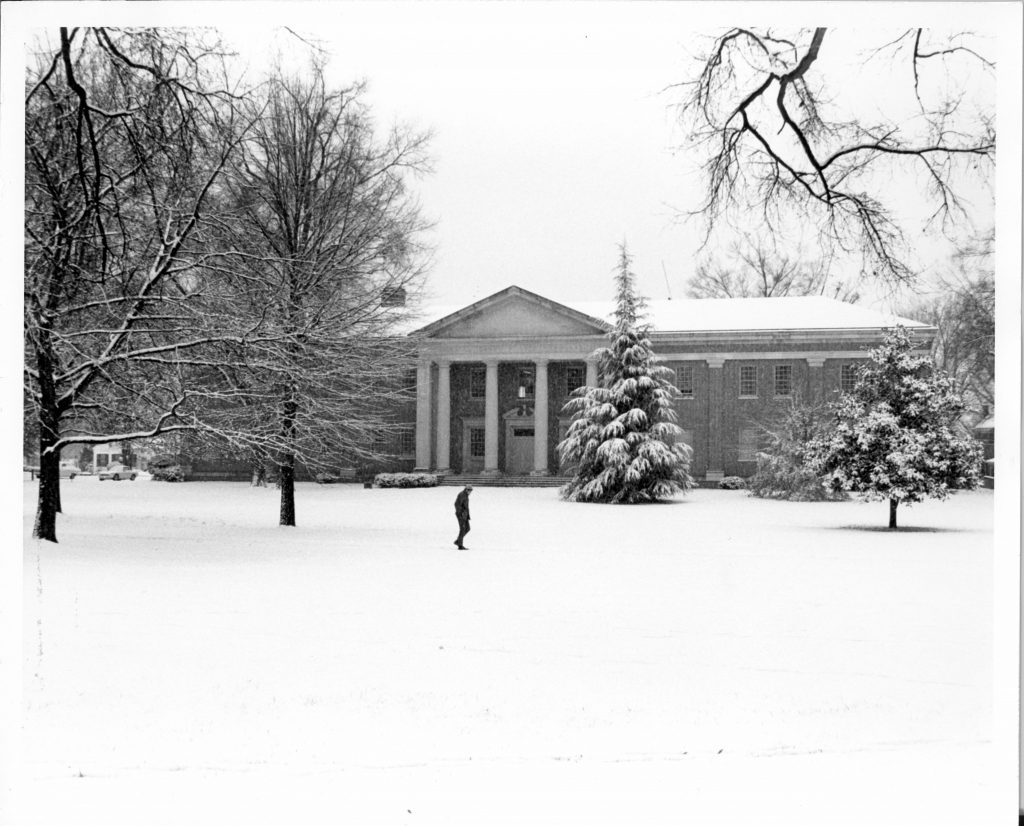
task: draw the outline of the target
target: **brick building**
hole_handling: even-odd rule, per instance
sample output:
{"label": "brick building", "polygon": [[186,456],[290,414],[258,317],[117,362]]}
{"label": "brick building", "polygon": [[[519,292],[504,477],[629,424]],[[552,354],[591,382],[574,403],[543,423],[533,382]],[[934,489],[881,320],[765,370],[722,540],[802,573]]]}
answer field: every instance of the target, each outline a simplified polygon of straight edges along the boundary
{"label": "brick building", "polygon": [[[514,286],[465,307],[432,313],[432,320],[411,333],[418,343],[416,426],[409,431],[408,451],[415,450],[415,468],[451,474],[498,476],[559,475],[556,447],[570,421],[561,411],[573,388],[598,381],[594,350],[605,345],[614,307],[609,303],[579,302],[559,303]],[[758,299],[709,299],[648,302],[647,314],[654,351],[676,376],[678,423],[695,454],[691,471],[695,479],[711,483],[727,475],[750,475],[754,470],[760,425],[771,420],[796,399],[824,399],[853,384],[853,367],[881,342],[887,329],[899,323],[912,330],[921,351],[926,351],[936,330],[923,324],[822,297]]]}

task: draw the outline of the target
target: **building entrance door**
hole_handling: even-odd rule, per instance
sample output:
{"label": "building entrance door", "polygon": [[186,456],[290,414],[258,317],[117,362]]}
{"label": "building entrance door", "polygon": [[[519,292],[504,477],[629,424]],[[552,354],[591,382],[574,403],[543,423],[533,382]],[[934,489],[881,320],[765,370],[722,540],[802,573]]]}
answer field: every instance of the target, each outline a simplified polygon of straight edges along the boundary
{"label": "building entrance door", "polygon": [[533,470],[534,452],[534,427],[512,424],[509,429],[507,441],[507,457],[508,473],[516,475],[528,474]]}

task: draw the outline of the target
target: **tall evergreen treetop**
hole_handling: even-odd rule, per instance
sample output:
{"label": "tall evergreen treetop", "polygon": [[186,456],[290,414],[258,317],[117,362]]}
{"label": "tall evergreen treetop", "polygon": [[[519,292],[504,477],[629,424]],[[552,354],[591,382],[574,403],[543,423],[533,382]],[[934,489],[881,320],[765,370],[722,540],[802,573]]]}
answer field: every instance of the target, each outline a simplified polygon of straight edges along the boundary
{"label": "tall evergreen treetop", "polygon": [[616,277],[616,305],[614,329],[609,333],[609,346],[599,350],[601,386],[579,388],[564,409],[574,416],[565,438],[557,447],[562,462],[576,465],[573,479],[561,490],[562,497],[570,501],[628,503],[659,501],[693,486],[689,471],[691,448],[676,441],[681,434],[672,405],[675,389],[670,380],[672,372],[658,363],[649,338],[650,325],[643,323],[644,300],[637,293],[629,254],[622,245]]}

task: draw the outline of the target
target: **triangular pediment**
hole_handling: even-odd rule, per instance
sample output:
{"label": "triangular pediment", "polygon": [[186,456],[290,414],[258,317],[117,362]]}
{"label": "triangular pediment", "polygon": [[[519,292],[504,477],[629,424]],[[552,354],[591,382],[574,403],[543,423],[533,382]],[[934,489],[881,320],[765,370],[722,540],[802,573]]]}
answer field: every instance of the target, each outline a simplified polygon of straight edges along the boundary
{"label": "triangular pediment", "polygon": [[598,335],[607,331],[608,326],[600,320],[518,287],[513,286],[446,316],[415,332],[414,335],[432,338],[452,339],[471,338],[548,337]]}

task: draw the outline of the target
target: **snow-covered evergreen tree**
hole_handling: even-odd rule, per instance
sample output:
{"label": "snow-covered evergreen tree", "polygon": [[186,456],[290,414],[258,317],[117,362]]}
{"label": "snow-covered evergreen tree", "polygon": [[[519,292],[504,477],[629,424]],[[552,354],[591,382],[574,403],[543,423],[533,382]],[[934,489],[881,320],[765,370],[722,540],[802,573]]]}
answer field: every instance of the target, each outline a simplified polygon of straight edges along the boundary
{"label": "snow-covered evergreen tree", "polygon": [[675,389],[670,380],[671,371],[658,363],[649,338],[650,327],[643,322],[644,300],[636,293],[635,276],[630,268],[631,260],[623,244],[616,276],[617,295],[614,328],[609,334],[609,346],[596,352],[600,359],[600,386],[579,388],[564,408],[574,416],[565,438],[556,448],[563,463],[575,465],[574,478],[560,490],[564,500],[585,502],[630,503],[659,501],[693,486],[689,471],[691,449],[676,439],[681,435],[672,403]]}
{"label": "snow-covered evergreen tree", "polygon": [[824,474],[833,489],[859,492],[868,500],[889,499],[889,529],[896,529],[899,503],[913,503],[928,498],[945,498],[952,490],[977,488],[982,448],[972,439],[959,436],[956,427],[964,406],[952,379],[936,368],[930,358],[911,355],[913,345],[907,331],[900,326],[891,331],[882,346],[871,352],[871,360],[861,368],[854,389],[832,406],[836,421],[829,434],[809,444],[809,466]]}

